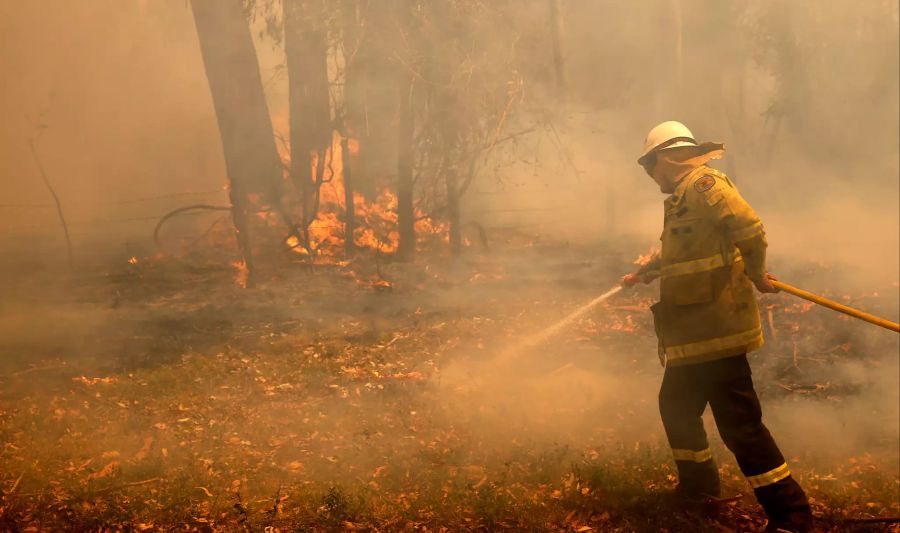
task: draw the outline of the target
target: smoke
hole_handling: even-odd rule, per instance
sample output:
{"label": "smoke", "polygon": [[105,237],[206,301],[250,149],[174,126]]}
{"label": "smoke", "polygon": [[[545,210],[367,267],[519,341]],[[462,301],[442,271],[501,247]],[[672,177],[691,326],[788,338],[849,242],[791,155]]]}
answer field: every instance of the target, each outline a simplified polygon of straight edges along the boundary
{"label": "smoke", "polygon": [[[522,141],[517,152],[526,161],[495,170],[494,178],[481,181],[486,197],[470,199],[473,218],[495,221],[500,225],[528,227],[546,235],[581,240],[641,242],[637,249],[644,250],[656,242],[660,229],[662,196],[636,163],[646,132],[661,120],[685,121],[698,139],[726,142],[726,158],[713,164],[728,174],[764,220],[769,238],[771,263],[785,271],[812,262],[838,267],[843,275],[814,288],[847,292],[872,287],[885,287],[897,281],[900,174],[898,112],[898,44],[896,4],[872,3],[859,10],[805,2],[764,2],[748,6],[726,3],[708,5],[697,0],[618,5],[603,2],[570,4],[565,42],[578,44],[568,48],[568,98],[564,105],[548,97],[545,119],[553,126]],[[596,33],[596,21],[611,19],[625,22]],[[848,73],[838,80],[834,72]],[[537,90],[538,101],[547,93]]]}
{"label": "smoke", "polygon": [[[54,0],[0,6],[3,56],[0,62],[5,81],[0,91],[0,186],[5,191],[0,214],[0,228],[5,246],[15,246],[18,253],[49,257],[62,247],[61,234],[51,198],[41,181],[28,144],[33,141],[50,180],[58,194],[70,226],[76,250],[83,258],[101,248],[133,243],[146,246],[156,220],[169,210],[190,203],[227,204],[226,177],[214,111],[189,6],[181,0],[126,3],[104,0],[74,3]],[[263,80],[272,82],[278,60],[271,45],[260,45]],[[208,214],[200,221],[188,216],[189,223],[204,226],[213,220]]]}
{"label": "smoke", "polygon": [[[661,120],[683,120],[701,140],[725,141],[728,151],[720,163],[761,217],[768,233],[770,270],[786,282],[834,297],[872,295],[859,301],[891,319],[897,319],[900,225],[898,18],[896,2],[840,3],[765,1],[752,4],[706,0],[655,0],[647,2],[564,2],[565,85],[557,87],[546,35],[531,41],[521,27],[497,28],[495,47],[518,46],[516,58],[534,58],[535,70],[503,133],[526,132],[491,149],[463,203],[463,220],[484,226],[491,251],[483,257],[475,244],[464,266],[436,265],[451,287],[418,297],[398,292],[396,307],[370,302],[310,302],[272,290],[257,304],[236,291],[205,312],[203,325],[215,332],[219,311],[239,329],[244,316],[304,321],[359,312],[374,331],[397,316],[411,316],[419,306],[459,322],[495,313],[484,340],[443,349],[444,365],[406,413],[390,413],[398,421],[453,429],[457,448],[479,450],[500,463],[527,442],[543,452],[563,443],[576,450],[615,442],[665,444],[655,402],[661,374],[651,336],[598,337],[575,326],[509,360],[499,356],[603,292],[632,267],[630,259],[658,244],[663,196],[636,163],[646,131]],[[69,220],[77,256],[102,264],[150,253],[149,238],[158,215],[189,202],[226,203],[224,167],[214,113],[189,8],[184,1],[36,0],[0,3],[0,118],[0,260],[6,288],[64,260],[62,233],[28,146],[33,141]],[[898,434],[898,338],[868,325],[851,325],[826,310],[813,310],[820,337],[794,346],[784,338],[751,357],[769,427],[787,454],[818,468],[871,450],[894,457]],[[118,353],[120,345],[102,347],[102,336],[155,337],[175,327],[144,307],[119,312],[117,291],[88,295],[76,285],[24,285],[0,305],[0,335],[5,356],[17,351],[45,356]],[[355,442],[389,406],[363,398],[354,408],[328,403],[307,414],[334,441]],[[254,33],[271,114],[277,129],[285,128],[286,83],[281,54],[255,21]],[[345,456],[359,472],[385,463],[431,467],[400,423],[379,430],[396,455],[378,456],[359,446]],[[217,281],[192,270],[188,296],[162,281],[162,295],[136,294],[159,307],[169,298],[196,306],[177,318],[188,321]],[[237,400],[266,412],[259,436],[304,434],[306,421],[266,409],[266,401]],[[496,293],[466,281],[481,264],[508,273]],[[637,304],[621,293],[591,315],[594,322],[609,320],[617,305],[643,305],[656,288],[641,288]],[[545,28],[546,2],[517,2],[528,28]],[[339,467],[309,467],[304,477],[340,481]],[[847,343],[860,360],[828,356]],[[784,376],[795,351],[800,355],[800,374]],[[305,442],[310,454],[327,453],[329,443]],[[127,279],[155,287],[137,267]],[[647,333],[648,310],[630,312]],[[212,222],[205,218],[182,223],[191,232]],[[808,388],[787,393],[779,384],[793,380]],[[315,284],[304,278],[282,293]],[[111,366],[89,360],[84,372]],[[466,226],[467,237],[477,243],[476,226]],[[145,358],[168,349],[163,340]]]}
{"label": "smoke", "polygon": [[[550,45],[546,36],[517,44],[536,80],[508,130],[538,124],[537,131],[497,147],[466,200],[465,215],[469,220],[572,238],[642,240],[641,250],[657,240],[659,195],[634,162],[647,129],[659,121],[676,118],[688,124],[699,138],[725,141],[730,151],[721,164],[760,213],[769,230],[773,259],[791,249],[796,257],[845,263],[880,282],[897,271],[898,181],[897,14],[895,4],[876,1],[857,8],[772,0],[751,6],[695,0],[659,1],[637,5],[564,3],[565,103],[560,104],[552,76],[538,74],[552,62],[536,48]],[[0,170],[7,198],[1,219],[6,242],[39,234],[52,249],[59,246],[58,224],[28,147],[33,139],[63,204],[77,242],[145,242],[157,216],[189,199],[224,204],[224,171],[213,112],[189,8],[181,1],[122,3],[99,0],[74,4],[47,0],[3,6],[3,71],[9,73],[3,86]],[[278,128],[284,129],[286,82],[280,49],[267,39],[258,19],[254,31],[270,108]],[[548,16],[541,2],[522,6],[522,31],[535,29],[526,22]],[[618,21],[597,33],[596,20]],[[195,196],[154,198],[186,192],[202,193]],[[865,250],[884,250],[876,262]],[[847,73],[836,83],[834,72]]]}

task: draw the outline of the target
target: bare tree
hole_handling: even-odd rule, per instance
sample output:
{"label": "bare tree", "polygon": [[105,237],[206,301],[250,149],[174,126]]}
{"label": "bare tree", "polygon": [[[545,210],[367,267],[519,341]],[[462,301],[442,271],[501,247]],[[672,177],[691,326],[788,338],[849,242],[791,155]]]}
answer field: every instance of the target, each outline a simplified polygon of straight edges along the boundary
{"label": "bare tree", "polygon": [[[333,130],[329,97],[329,84],[327,66],[328,37],[323,19],[325,7],[321,0],[284,0],[284,27],[285,51],[289,81],[291,177],[302,198],[302,218],[304,231],[318,215],[320,188],[326,179],[327,158],[333,157],[331,149]],[[305,230],[303,244],[312,252],[312,245]]]}
{"label": "bare tree", "polygon": [[565,34],[564,16],[562,0],[549,0],[550,6],[551,22],[551,34],[553,53],[553,61],[556,87],[558,96],[564,97],[566,88],[566,80],[563,38]]}
{"label": "bare tree", "polygon": [[201,51],[215,109],[230,186],[231,211],[242,256],[249,273],[248,285],[253,285],[255,277],[249,231],[249,215],[253,208],[249,199],[250,193],[257,193],[281,214],[291,232],[295,232],[294,225],[286,211],[282,208],[281,195],[282,174],[280,161],[275,144],[271,121],[263,90],[256,53],[241,0],[190,0]]}
{"label": "bare tree", "polygon": [[415,75],[421,77],[422,97],[416,99],[414,117],[422,117],[416,134],[417,180],[434,181],[433,194],[439,197],[429,215],[442,217],[447,221],[451,254],[455,256],[461,253],[464,240],[462,199],[482,169],[482,163],[496,154],[495,147],[505,140],[516,137],[504,135],[513,119],[522,94],[522,79],[515,64],[516,48],[503,43],[518,41],[517,29],[510,29],[509,40],[499,40],[486,30],[501,26],[512,5],[504,2],[484,3],[474,0],[419,2],[416,11],[416,35],[411,38],[422,55],[421,64],[411,59],[407,60],[409,70]]}
{"label": "bare tree", "polygon": [[397,106],[396,95],[396,62],[400,25],[396,15],[415,2],[408,0],[384,2],[371,0],[344,0],[339,4],[341,9],[341,41],[345,54],[343,85],[343,107],[348,135],[359,140],[358,153],[355,157],[354,175],[357,192],[372,200],[385,184],[384,178],[393,174],[396,165],[394,132]]}
{"label": "bare tree", "polygon": [[413,83],[411,78],[407,77],[399,83],[398,92],[400,102],[397,134],[398,156],[398,175],[397,184],[399,239],[398,255],[401,260],[410,261],[415,253],[416,244],[415,225],[413,164],[414,136],[413,109]]}

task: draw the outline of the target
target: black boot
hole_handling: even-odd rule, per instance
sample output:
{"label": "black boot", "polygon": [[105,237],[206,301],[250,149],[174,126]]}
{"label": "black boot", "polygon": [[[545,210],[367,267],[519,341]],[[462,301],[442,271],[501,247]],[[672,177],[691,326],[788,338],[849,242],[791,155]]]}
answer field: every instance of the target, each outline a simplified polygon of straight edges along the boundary
{"label": "black boot", "polygon": [[701,463],[686,461],[676,461],[679,475],[679,483],[676,488],[676,495],[688,501],[693,500],[701,501],[720,497],[721,493],[719,474],[714,460],[709,460]]}
{"label": "black boot", "polygon": [[769,519],[769,524],[765,531],[783,531],[797,533],[805,533],[811,531],[813,524],[813,518],[807,498],[801,486],[790,476],[773,484],[755,489],[757,499],[764,509]]}

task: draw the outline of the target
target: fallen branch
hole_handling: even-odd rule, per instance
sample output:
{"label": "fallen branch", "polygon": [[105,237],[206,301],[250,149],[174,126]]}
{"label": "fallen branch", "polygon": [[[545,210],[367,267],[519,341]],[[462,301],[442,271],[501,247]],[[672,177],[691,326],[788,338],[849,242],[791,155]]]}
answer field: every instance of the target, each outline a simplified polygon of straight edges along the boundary
{"label": "fallen branch", "polygon": [[893,523],[900,523],[900,517],[883,517],[879,518],[851,518],[845,519],[840,522],[845,523],[869,524],[880,523],[884,523],[888,524]]}
{"label": "fallen branch", "polygon": [[9,495],[14,493],[18,487],[24,475],[25,471],[23,471],[18,477],[12,486],[6,494]]}
{"label": "fallen branch", "polygon": [[137,486],[148,484],[161,479],[162,478],[157,477],[144,480],[109,486],[93,491],[95,495],[96,494]]}
{"label": "fallen branch", "polygon": [[153,236],[154,243],[158,246],[162,246],[159,240],[159,232],[164,223],[171,218],[177,216],[184,214],[190,211],[200,210],[223,211],[229,211],[233,208],[230,206],[221,206],[205,204],[197,204],[179,208],[169,212],[161,218],[154,229]]}
{"label": "fallen branch", "polygon": [[223,217],[218,218],[198,237],[191,242],[188,247],[192,248],[211,233],[214,228],[221,222],[228,217],[223,216]]}
{"label": "fallen branch", "polygon": [[13,373],[8,376],[12,377],[16,377],[34,372],[37,372],[47,370],[54,370],[65,367],[66,365],[64,362],[60,364],[50,364],[42,366],[34,367],[29,368],[18,372]]}
{"label": "fallen branch", "polygon": [[[92,494],[100,494],[121,489],[145,485],[157,481],[159,481],[163,478],[157,477],[144,480],[113,485],[94,490]],[[46,490],[45,488],[38,491],[18,494],[20,498],[29,498],[42,495]]]}

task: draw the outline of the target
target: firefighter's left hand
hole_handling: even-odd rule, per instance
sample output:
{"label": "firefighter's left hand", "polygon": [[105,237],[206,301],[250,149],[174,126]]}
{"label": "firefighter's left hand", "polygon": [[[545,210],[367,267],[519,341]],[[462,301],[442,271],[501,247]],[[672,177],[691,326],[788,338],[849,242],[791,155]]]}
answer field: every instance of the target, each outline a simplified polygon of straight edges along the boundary
{"label": "firefighter's left hand", "polygon": [[772,284],[770,280],[778,280],[772,275],[767,273],[763,278],[753,281],[758,291],[762,293],[778,293],[779,289]]}

